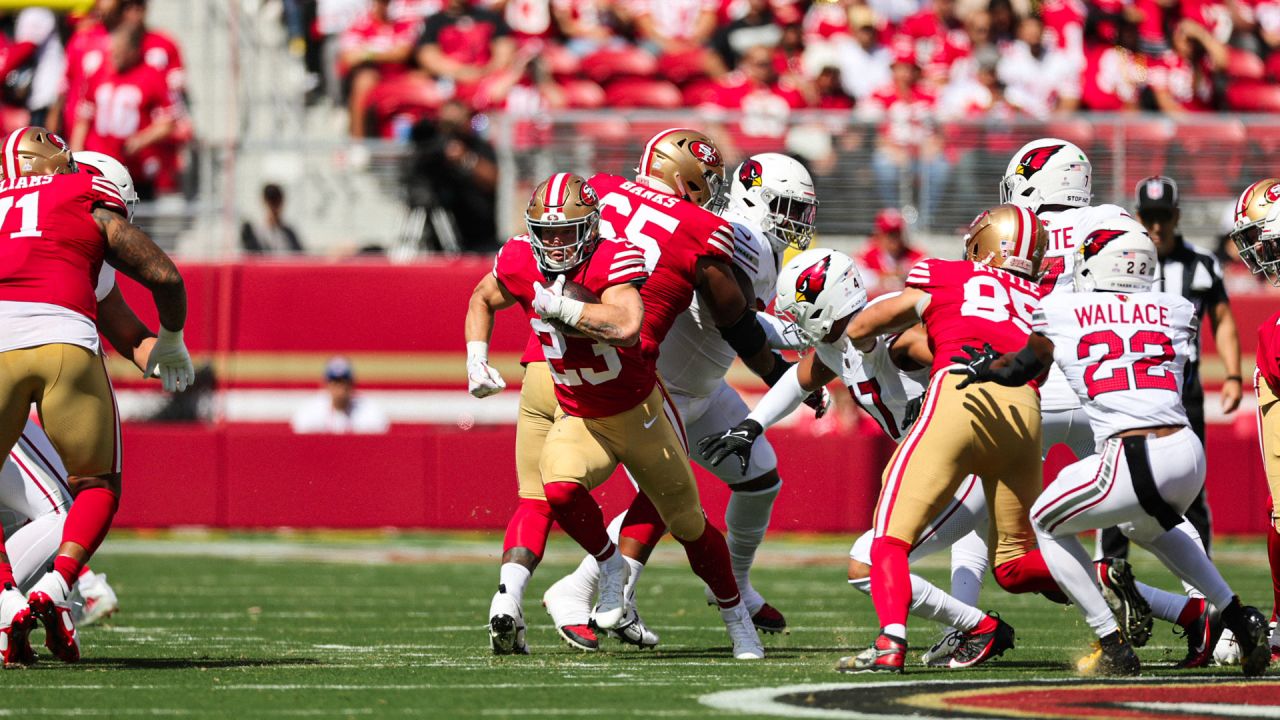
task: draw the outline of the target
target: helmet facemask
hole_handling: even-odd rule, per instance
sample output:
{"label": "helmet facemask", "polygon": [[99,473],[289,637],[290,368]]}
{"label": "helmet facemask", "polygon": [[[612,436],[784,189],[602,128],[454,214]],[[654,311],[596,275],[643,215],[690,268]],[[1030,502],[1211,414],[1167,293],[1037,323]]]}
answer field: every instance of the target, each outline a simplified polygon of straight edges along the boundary
{"label": "helmet facemask", "polygon": [[544,213],[544,217],[537,219],[526,216],[526,223],[534,256],[540,268],[545,272],[562,273],[577,267],[589,257],[598,240],[598,213],[593,213],[585,217],[572,219],[559,219],[551,218],[557,213]]}
{"label": "helmet facemask", "polygon": [[[1238,251],[1241,259],[1253,273],[1265,276],[1273,286],[1280,286],[1280,232],[1269,228],[1273,220],[1270,215],[1267,219],[1248,223],[1232,232],[1230,236]],[[1275,208],[1280,209],[1279,203]]]}
{"label": "helmet facemask", "polygon": [[808,249],[815,234],[815,226],[817,202],[789,196],[774,195],[771,191],[765,190],[763,194],[768,206],[764,231],[772,237],[776,237],[782,244],[800,251]]}

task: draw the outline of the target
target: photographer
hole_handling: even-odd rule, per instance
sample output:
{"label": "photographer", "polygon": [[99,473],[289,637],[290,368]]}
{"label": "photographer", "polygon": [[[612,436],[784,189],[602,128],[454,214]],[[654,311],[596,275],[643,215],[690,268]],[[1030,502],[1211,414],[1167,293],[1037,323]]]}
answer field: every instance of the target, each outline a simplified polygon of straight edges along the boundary
{"label": "photographer", "polygon": [[405,243],[428,251],[459,252],[490,252],[497,247],[496,207],[497,165],[494,147],[474,131],[471,111],[461,102],[451,101],[443,104],[437,120],[424,120],[415,125],[410,136],[413,149],[405,168],[404,178],[411,210]]}

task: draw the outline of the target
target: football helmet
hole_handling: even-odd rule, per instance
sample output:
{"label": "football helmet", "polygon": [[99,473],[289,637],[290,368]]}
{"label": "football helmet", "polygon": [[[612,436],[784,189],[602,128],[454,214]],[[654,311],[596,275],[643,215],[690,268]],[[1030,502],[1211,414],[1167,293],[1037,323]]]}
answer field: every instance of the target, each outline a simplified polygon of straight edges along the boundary
{"label": "football helmet", "polygon": [[1088,206],[1092,200],[1091,182],[1091,164],[1084,152],[1075,144],[1057,138],[1043,138],[1028,143],[1018,150],[1010,161],[1000,187],[1001,203],[1017,205],[1038,213],[1044,205],[1055,205],[1074,207]]}
{"label": "football helmet", "polygon": [[803,251],[787,263],[779,272],[775,315],[787,322],[789,331],[793,331],[808,347],[815,346],[827,336],[836,322],[863,309],[867,303],[867,294],[864,283],[854,262],[848,255],[830,249],[821,248]]}
{"label": "football helmet", "polygon": [[77,172],[77,166],[65,140],[43,127],[27,126],[13,131],[4,139],[3,156],[0,165],[0,180],[10,180],[26,176],[37,176]]}
{"label": "football helmet", "polygon": [[594,250],[598,242],[599,207],[597,193],[582,177],[569,173],[556,173],[535,188],[524,215],[534,256],[541,270],[548,273],[562,273],[584,262]]}
{"label": "football helmet", "polygon": [[646,144],[637,169],[636,183],[667,194],[672,194],[716,212],[724,206],[725,172],[720,151],[708,136],[695,130],[684,128],[674,128],[665,130],[653,136]]}
{"label": "football helmet", "polygon": [[1128,293],[1149,291],[1154,281],[1158,262],[1156,247],[1142,224],[1130,217],[1118,216],[1102,222],[1078,243],[1073,271],[1073,281],[1076,292],[1107,291]]}
{"label": "football helmet", "polygon": [[1242,260],[1254,274],[1263,274],[1274,285],[1280,285],[1280,178],[1268,178],[1251,184],[1240,196],[1235,206],[1234,219],[1234,229],[1230,234]]}
{"label": "football helmet", "polygon": [[802,251],[808,249],[814,235],[817,200],[812,179],[805,166],[793,158],[777,153],[762,153],[752,156],[738,166],[729,188],[729,206],[754,221],[769,240],[775,251],[782,252],[791,247]]}
{"label": "football helmet", "polygon": [[1032,211],[1024,207],[1010,204],[998,206],[981,214],[972,222],[964,239],[964,259],[1012,272],[1030,279],[1036,279],[1048,242],[1048,234],[1043,224]]}
{"label": "football helmet", "polygon": [[134,209],[138,203],[139,199],[134,182],[127,168],[115,158],[103,153],[91,151],[80,151],[72,154],[73,158],[80,170],[93,174],[102,176],[117,186],[126,204],[128,219],[132,220]]}

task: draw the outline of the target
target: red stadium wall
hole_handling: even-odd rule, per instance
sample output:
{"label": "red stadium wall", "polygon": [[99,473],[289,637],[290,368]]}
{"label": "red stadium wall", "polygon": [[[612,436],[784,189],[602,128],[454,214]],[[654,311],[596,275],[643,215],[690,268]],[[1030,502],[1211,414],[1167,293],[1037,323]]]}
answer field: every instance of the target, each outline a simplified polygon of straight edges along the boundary
{"label": "red stadium wall", "polygon": [[[281,425],[239,423],[196,426],[129,423],[124,431],[126,487],[118,524],[133,527],[204,525],[223,527],[408,527],[497,529],[504,526],[514,502],[513,426],[478,426],[465,430],[453,426],[397,425],[385,436],[297,436]],[[194,354],[219,359],[251,355],[270,359],[337,352],[401,354],[414,362],[439,355],[444,374],[380,380],[383,386],[429,386],[463,390],[461,323],[473,284],[490,266],[489,260],[464,260],[412,266],[393,266],[377,262],[332,264],[274,262],[183,266],[192,305],[187,337]],[[786,485],[775,512],[774,529],[788,531],[851,532],[867,528],[881,470],[892,448],[886,439],[851,428],[817,435],[805,428],[772,431]],[[1265,487],[1252,416],[1241,416],[1231,425],[1211,426],[1208,446],[1210,496],[1218,532],[1255,533],[1266,529]],[[1234,301],[1247,358],[1252,352],[1256,325],[1275,309],[1273,298],[1241,298]],[[225,386],[314,386],[314,376],[293,374],[237,376],[234,361],[220,379]],[[494,340],[494,353],[518,353],[525,338],[525,326],[514,317],[500,319]],[[728,491],[716,479],[703,475],[701,485],[711,517],[722,518]],[[620,475],[598,491],[609,510],[620,509],[630,500],[630,486]],[[124,282],[125,292],[136,309],[148,310],[152,303],[135,284]],[[121,385],[137,385],[136,380],[121,376]]]}

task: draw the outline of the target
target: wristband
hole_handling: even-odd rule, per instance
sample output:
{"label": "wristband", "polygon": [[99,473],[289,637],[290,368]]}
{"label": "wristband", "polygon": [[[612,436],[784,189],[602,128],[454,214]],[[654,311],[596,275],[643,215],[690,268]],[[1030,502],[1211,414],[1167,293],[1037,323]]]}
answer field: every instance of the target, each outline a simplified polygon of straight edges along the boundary
{"label": "wristband", "polygon": [[562,321],[571,327],[576,327],[580,319],[585,307],[585,302],[561,296],[560,307],[558,315]]}
{"label": "wristband", "polygon": [[1232,381],[1239,382],[1243,382],[1242,376],[1238,375],[1227,375],[1224,381],[1227,382]]}
{"label": "wristband", "polygon": [[488,343],[484,341],[468,341],[466,345],[467,349],[468,363],[475,361],[487,364],[487,359]]}

